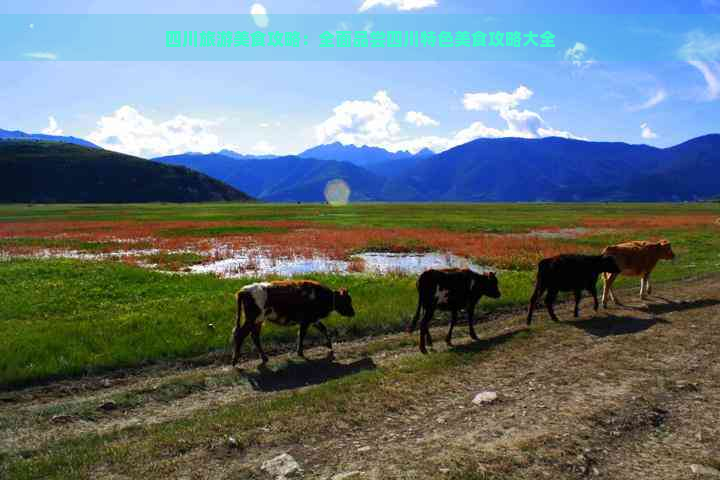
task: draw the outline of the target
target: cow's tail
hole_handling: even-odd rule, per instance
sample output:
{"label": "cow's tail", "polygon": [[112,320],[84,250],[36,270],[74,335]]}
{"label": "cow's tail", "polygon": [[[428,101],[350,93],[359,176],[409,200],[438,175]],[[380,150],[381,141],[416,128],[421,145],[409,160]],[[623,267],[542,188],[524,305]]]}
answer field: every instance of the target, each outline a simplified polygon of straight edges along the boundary
{"label": "cow's tail", "polygon": [[420,278],[416,282],[416,288],[418,291],[418,304],[413,318],[411,322],[406,327],[406,333],[412,333],[416,327],[420,317],[422,310],[422,296],[420,293]]}
{"label": "cow's tail", "polygon": [[407,325],[406,329],[407,333],[411,333],[415,330],[417,323],[419,320],[422,309],[422,303],[419,298],[418,300],[418,304],[413,318],[410,324]]}
{"label": "cow's tail", "polygon": [[236,293],[236,304],[237,308],[236,315],[236,320],[235,329],[238,330],[242,325],[243,301],[243,299],[246,294],[241,290]]}
{"label": "cow's tail", "polygon": [[246,293],[242,291],[238,291],[235,296],[236,304],[236,320],[235,327],[233,330],[231,338],[231,343],[234,343],[236,334],[240,329],[243,323],[242,319],[243,315],[243,299]]}

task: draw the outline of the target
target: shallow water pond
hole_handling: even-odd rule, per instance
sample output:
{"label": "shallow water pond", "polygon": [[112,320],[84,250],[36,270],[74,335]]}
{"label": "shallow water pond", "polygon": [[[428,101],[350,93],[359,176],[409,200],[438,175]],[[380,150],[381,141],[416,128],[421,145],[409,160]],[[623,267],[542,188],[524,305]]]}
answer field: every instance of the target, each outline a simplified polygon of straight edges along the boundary
{"label": "shallow water pond", "polygon": [[478,272],[489,271],[489,268],[474,263],[462,257],[453,254],[433,252],[427,253],[392,253],[370,252],[355,255],[350,261],[329,259],[321,256],[310,258],[299,257],[275,258],[256,251],[209,263],[190,267],[189,271],[195,273],[213,273],[223,277],[262,276],[266,275],[293,276],[315,273],[341,273],[362,272],[376,274],[418,274],[429,268],[470,268]]}

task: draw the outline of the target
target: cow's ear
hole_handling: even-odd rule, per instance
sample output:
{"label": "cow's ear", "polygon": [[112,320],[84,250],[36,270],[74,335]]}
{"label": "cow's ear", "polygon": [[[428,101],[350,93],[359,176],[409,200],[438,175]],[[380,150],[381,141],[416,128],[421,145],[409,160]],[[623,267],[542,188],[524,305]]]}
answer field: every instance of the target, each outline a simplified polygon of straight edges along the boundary
{"label": "cow's ear", "polygon": [[665,239],[661,239],[659,243],[660,245],[665,246],[670,244],[670,242],[669,241]]}
{"label": "cow's ear", "polygon": [[340,288],[339,290],[339,294],[342,296],[344,296],[348,294],[348,290],[345,288]]}

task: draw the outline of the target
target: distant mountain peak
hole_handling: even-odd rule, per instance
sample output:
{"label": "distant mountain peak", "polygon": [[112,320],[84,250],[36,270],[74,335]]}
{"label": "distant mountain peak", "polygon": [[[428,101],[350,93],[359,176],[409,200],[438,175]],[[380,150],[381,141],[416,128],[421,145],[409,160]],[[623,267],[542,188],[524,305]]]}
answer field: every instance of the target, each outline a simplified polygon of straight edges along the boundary
{"label": "distant mountain peak", "polygon": [[32,134],[17,130],[13,131],[0,129],[0,141],[7,140],[45,141],[66,143],[78,145],[90,148],[102,148],[83,139],[72,136],[63,136],[49,135],[40,133]]}

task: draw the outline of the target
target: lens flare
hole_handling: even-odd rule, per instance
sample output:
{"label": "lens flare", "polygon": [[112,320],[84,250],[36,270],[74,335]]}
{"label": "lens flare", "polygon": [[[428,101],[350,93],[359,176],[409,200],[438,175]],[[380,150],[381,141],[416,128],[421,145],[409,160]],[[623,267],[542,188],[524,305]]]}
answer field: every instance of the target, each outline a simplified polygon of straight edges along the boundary
{"label": "lens flare", "polygon": [[251,7],[250,13],[254,22],[258,28],[267,28],[269,24],[269,19],[267,13],[267,11],[263,5],[258,3],[254,3]]}
{"label": "lens flare", "polygon": [[324,190],[324,195],[327,202],[331,205],[337,206],[342,205],[348,205],[351,190],[348,184],[343,179],[335,179],[328,182]]}

